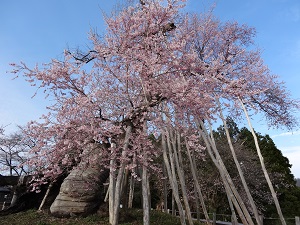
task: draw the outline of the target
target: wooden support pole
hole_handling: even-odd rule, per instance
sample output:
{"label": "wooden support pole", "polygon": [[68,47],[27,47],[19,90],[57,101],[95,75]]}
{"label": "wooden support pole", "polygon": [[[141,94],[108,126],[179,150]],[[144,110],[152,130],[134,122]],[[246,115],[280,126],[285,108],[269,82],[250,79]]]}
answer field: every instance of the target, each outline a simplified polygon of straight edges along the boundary
{"label": "wooden support pole", "polygon": [[300,225],[300,217],[298,216],[296,216],[295,219],[295,223],[296,225]]}
{"label": "wooden support pole", "polygon": [[213,216],[213,225],[216,225],[216,213],[214,211]]}
{"label": "wooden support pole", "polygon": [[235,213],[234,212],[231,216],[231,221],[232,225],[238,225],[237,218]]}
{"label": "wooden support pole", "polygon": [[6,205],[6,202],[4,200],[2,207],[1,211],[2,210],[4,210]]}

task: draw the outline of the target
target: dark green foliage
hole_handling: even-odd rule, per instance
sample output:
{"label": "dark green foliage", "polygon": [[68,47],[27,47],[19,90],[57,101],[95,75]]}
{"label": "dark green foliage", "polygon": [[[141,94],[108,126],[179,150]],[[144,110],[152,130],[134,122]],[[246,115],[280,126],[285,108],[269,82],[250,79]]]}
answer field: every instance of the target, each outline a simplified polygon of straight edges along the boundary
{"label": "dark green foliage", "polygon": [[284,214],[286,217],[290,217],[299,216],[300,214],[300,188],[298,187],[290,187],[292,188],[284,189],[283,189],[279,198],[279,200],[281,204],[282,210]]}
{"label": "dark green foliage", "polygon": [[[262,136],[260,133],[256,133],[258,138],[259,145],[266,165],[267,170],[271,178],[276,192],[277,192],[281,208],[283,213],[285,217],[293,217],[296,215],[300,215],[300,188],[296,186],[296,182],[293,175],[290,170],[291,166],[289,162],[288,158],[282,155],[282,152],[278,149],[273,141],[269,135]],[[249,130],[245,128],[241,129],[240,138],[244,140],[244,145],[253,151],[256,151],[255,148],[254,142],[251,138],[252,136]],[[266,207],[265,216],[268,217],[276,217],[277,215],[275,207],[272,203]]]}
{"label": "dark green foliage", "polygon": [[[229,131],[230,137],[234,140],[236,140],[237,136],[240,134],[240,130],[239,130],[238,126],[231,117],[229,117],[226,119],[226,123]],[[226,134],[225,131],[224,126],[221,126],[217,128],[217,132],[214,133],[217,135],[217,137],[222,138],[226,138]]]}
{"label": "dark green foliage", "polygon": [[[288,160],[277,147],[269,135],[263,135],[256,132],[259,144],[264,160],[266,167],[271,179],[276,192],[277,193],[282,210],[285,217],[293,217],[300,214],[300,188],[296,186],[296,182],[290,169],[291,165]],[[242,149],[235,148],[237,153],[239,162],[248,165],[244,170],[244,174],[249,187],[255,201],[259,208],[263,213],[265,217],[278,217],[276,209],[270,197],[270,192],[267,183],[263,177],[253,137],[250,131],[245,127],[239,130],[233,119],[229,118],[227,120],[227,125],[233,142],[235,146],[240,145]],[[226,148],[229,149],[226,138],[225,130],[223,126],[220,126],[214,134],[217,141],[219,150],[226,161],[226,164],[230,174],[234,178],[236,174],[236,169],[232,162],[232,159],[228,158],[224,152]],[[229,150],[227,150],[227,154],[229,154]],[[239,182],[235,185],[239,186]]]}
{"label": "dark green foliage", "polygon": [[[268,172],[272,174],[276,174],[281,177],[280,178],[282,185],[290,185],[294,186],[295,182],[294,177],[290,170],[291,166],[288,159],[282,155],[282,152],[278,149],[273,141],[269,135],[264,136],[259,133],[256,133],[261,151],[264,158],[264,159]],[[244,145],[253,151],[256,152],[255,144],[254,143],[251,132],[246,128],[242,128],[240,134],[240,139],[244,140]],[[279,183],[278,181],[278,185],[280,185]]]}

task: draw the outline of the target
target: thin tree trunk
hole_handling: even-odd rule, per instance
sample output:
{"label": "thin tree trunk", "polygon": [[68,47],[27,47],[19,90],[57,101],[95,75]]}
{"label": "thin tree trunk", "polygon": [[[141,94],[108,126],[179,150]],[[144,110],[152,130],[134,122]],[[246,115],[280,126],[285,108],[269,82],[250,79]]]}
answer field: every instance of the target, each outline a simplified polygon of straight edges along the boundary
{"label": "thin tree trunk", "polygon": [[147,177],[147,186],[148,192],[149,206],[150,211],[152,207],[151,202],[151,197],[150,186],[149,173],[146,174],[148,174]]}
{"label": "thin tree trunk", "polygon": [[[113,224],[114,218],[114,206],[115,188],[115,182],[116,174],[115,169],[116,165],[115,160],[114,158],[110,160],[110,168],[109,185],[108,189],[109,201],[109,223],[112,224]],[[115,149],[115,145],[116,144],[112,143],[112,154],[116,154],[113,152]]]}
{"label": "thin tree trunk", "polygon": [[[143,206],[143,224],[145,225],[149,225],[150,223],[150,210],[151,206],[150,187],[149,183],[148,166],[148,155],[146,149],[143,149],[143,158],[144,162],[142,166],[142,188]],[[143,128],[145,133],[147,132],[147,125],[145,120]]]}
{"label": "thin tree trunk", "polygon": [[110,188],[108,184],[108,190],[107,188],[106,194],[104,200],[104,202],[107,202],[109,198],[109,192]]}
{"label": "thin tree trunk", "polygon": [[11,201],[10,206],[14,206],[15,205],[18,198],[18,194],[16,190],[13,192],[13,196]]}
{"label": "thin tree trunk", "polygon": [[[200,198],[197,193],[197,189],[195,184],[194,189],[194,190],[196,194],[196,199],[197,215],[197,221],[201,222],[200,221],[201,217],[200,211],[200,203],[202,206],[202,204],[201,202],[203,199],[204,206],[205,204],[205,203],[203,195],[202,196],[202,200],[201,201],[200,199]],[[193,153],[191,154],[192,158],[193,165],[195,169],[195,171],[197,171],[196,167],[196,163],[195,158],[193,154]],[[207,208],[205,208],[206,213],[208,214],[207,212]],[[199,184],[198,180],[197,178],[197,181]],[[204,213],[204,209],[202,209],[203,211]],[[200,201],[200,202],[199,204],[199,199]],[[202,192],[200,193],[202,194]]]}
{"label": "thin tree trunk", "polygon": [[[197,194],[196,198],[199,199],[203,210],[203,212],[205,216],[206,222],[208,224],[212,224],[208,221],[210,221],[205,204],[201,189],[200,185],[197,178],[195,165],[193,160],[192,159],[190,150],[188,144],[187,140],[185,138],[185,143],[187,151],[188,159],[189,157],[190,165],[194,182],[195,186],[196,196]],[[198,218],[198,215],[197,216]]]}
{"label": "thin tree trunk", "polygon": [[129,145],[129,141],[132,129],[133,128],[129,125],[126,130],[125,138],[121,158],[120,166],[117,177],[116,183],[115,185],[114,200],[113,207],[114,205],[113,214],[113,218],[112,225],[118,225],[119,215],[120,204],[121,194],[121,185],[124,177],[124,173],[126,164],[126,162],[122,161],[126,156],[128,147]]}
{"label": "thin tree trunk", "polygon": [[[178,186],[177,182],[176,177],[173,171],[175,169],[172,157],[170,154],[170,162],[169,162],[166,143],[165,136],[164,132],[162,132],[162,141],[163,157],[166,167],[167,172],[169,179],[170,184],[172,188],[172,195],[174,198],[177,204],[179,212],[180,220],[182,225],[186,225],[185,218],[182,205],[180,201],[179,193],[178,190]],[[175,211],[175,208],[174,210],[172,206],[172,215]],[[171,167],[170,165],[171,163]]]}
{"label": "thin tree trunk", "polygon": [[[167,185],[167,181],[165,178],[163,181],[163,190],[164,194],[163,192],[164,198],[163,196],[164,206],[164,212],[167,213],[168,207],[168,203],[167,198],[168,194]],[[162,166],[163,168],[163,176],[165,177],[167,176],[166,171],[165,165],[164,162]]]}
{"label": "thin tree trunk", "polygon": [[142,170],[143,168],[142,177],[142,188],[143,206],[143,224],[145,225],[149,225],[150,223],[150,219],[149,196],[149,183],[147,169],[146,165],[143,165]]}
{"label": "thin tree trunk", "polygon": [[171,204],[172,212],[172,216],[176,216],[175,201],[175,199],[173,194],[173,190],[172,188],[171,202],[172,206]]}
{"label": "thin tree trunk", "polygon": [[[135,185],[135,179],[133,175],[131,173],[130,180],[130,187],[128,201],[128,208],[132,208],[133,206],[134,191]],[[133,162],[137,163],[135,164],[138,165],[138,163],[136,161],[136,153],[134,153],[133,158]],[[137,168],[134,168],[135,173],[137,173]]]}
{"label": "thin tree trunk", "polygon": [[19,175],[19,179],[17,184],[13,193],[13,195],[10,206],[14,206],[16,203],[19,196],[18,195],[18,190],[17,192],[18,187],[24,183],[25,175],[21,175],[20,177]]}
{"label": "thin tree trunk", "polygon": [[275,191],[268,173],[265,166],[264,161],[264,159],[261,153],[261,151],[258,142],[257,137],[251,123],[250,118],[248,114],[248,112],[242,100],[240,98],[240,102],[244,111],[245,115],[247,119],[250,130],[254,139],[255,144],[258,156],[259,156],[260,161],[261,165],[265,178],[267,182],[273,198],[279,216],[281,221],[282,225],[286,225],[286,222],[283,216],[279,202]]}
{"label": "thin tree trunk", "polygon": [[198,197],[196,186],[194,186],[195,197],[196,209],[196,217],[198,222],[200,222],[201,217],[200,213],[200,209],[199,196]]}
{"label": "thin tree trunk", "polygon": [[231,198],[227,195],[230,208],[231,212],[231,219],[232,225],[237,225],[237,218],[234,208]]}
{"label": "thin tree trunk", "polygon": [[211,124],[209,124],[210,131],[211,135],[211,137],[209,140],[211,144],[216,155],[217,159],[220,163],[221,167],[225,173],[224,174],[229,186],[232,191],[233,195],[234,195],[235,199],[233,199],[233,203],[237,202],[239,204],[242,211],[246,219],[250,225],[254,225],[254,223],[251,216],[250,216],[249,212],[246,207],[235,186],[225,166],[217,149],[215,141],[213,135]]}
{"label": "thin tree trunk", "polygon": [[129,170],[127,169],[126,168],[124,178],[122,186],[122,192],[121,190],[122,196],[122,204],[124,209],[128,209],[128,182]]}
{"label": "thin tree trunk", "polygon": [[212,160],[218,169],[220,173],[227,194],[230,198],[236,209],[244,225],[248,224],[253,225],[255,225],[254,224],[249,213],[244,204],[233,183],[221,158],[217,150],[213,139],[209,137],[207,132],[202,121],[199,122],[201,129],[200,127],[199,131],[204,141],[207,148],[207,150]]}
{"label": "thin tree trunk", "polygon": [[172,147],[170,142],[172,142],[173,146],[173,152],[174,150],[173,156],[174,154],[175,164],[177,173],[181,187],[182,194],[183,200],[185,207],[185,214],[187,217],[188,221],[190,225],[193,225],[193,220],[191,216],[191,213],[189,204],[187,196],[187,192],[184,177],[184,173],[182,167],[182,165],[180,165],[179,158],[179,153],[178,149],[180,146],[180,140],[176,141],[176,134],[173,135],[169,128],[166,133],[167,135],[167,137],[169,149],[171,152]]}
{"label": "thin tree trunk", "polygon": [[46,192],[40,205],[38,209],[38,211],[41,211],[43,206],[45,202],[47,197],[48,197],[50,191],[53,185],[53,182],[51,182],[48,187]]}
{"label": "thin tree trunk", "polygon": [[134,185],[135,181],[133,176],[130,176],[130,184],[128,203],[128,208],[131,209],[133,205],[134,189]]}
{"label": "thin tree trunk", "polygon": [[262,225],[260,219],[257,208],[251,194],[247,184],[244,176],[239,162],[238,161],[234,148],[232,144],[231,138],[229,133],[226,121],[223,115],[220,103],[218,99],[216,99],[219,109],[220,117],[223,122],[224,127],[228,143],[229,146],[236,166],[240,177],[245,191],[251,206],[257,223],[258,225]]}

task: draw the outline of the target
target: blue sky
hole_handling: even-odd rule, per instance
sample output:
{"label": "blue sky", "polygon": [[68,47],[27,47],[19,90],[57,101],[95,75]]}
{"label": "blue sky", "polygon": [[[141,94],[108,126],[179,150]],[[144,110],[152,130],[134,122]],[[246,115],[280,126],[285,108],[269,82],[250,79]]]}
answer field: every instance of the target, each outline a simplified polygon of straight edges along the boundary
{"label": "blue sky", "polygon": [[[0,6],[0,125],[8,125],[6,129],[9,133],[14,130],[16,125],[22,125],[31,120],[38,119],[40,115],[46,112],[45,108],[48,103],[40,91],[34,99],[35,88],[30,86],[22,78],[11,80],[12,76],[5,72],[10,70],[9,63],[23,61],[32,67],[36,63],[49,62],[51,58],[60,58],[64,49],[86,48],[89,44],[88,33],[91,29],[96,29],[100,33],[104,32],[104,25],[101,10],[109,13],[115,6],[118,0],[92,0],[88,1],[54,0],[49,1],[31,0],[24,1],[20,0],[11,1],[7,0],[1,0]],[[282,80],[286,82],[286,87],[291,93],[293,97],[300,100],[300,2],[296,0],[217,0],[214,12],[222,20],[234,20],[240,23],[245,23],[257,29],[256,45],[262,49],[262,56],[266,63],[274,74],[278,74]],[[300,179],[300,129],[290,132],[283,130],[268,129],[263,120],[258,120],[255,124],[255,129],[263,134],[270,134],[277,146],[290,161],[294,175]],[[212,1],[208,0],[188,0],[186,11],[200,12],[210,8]]]}

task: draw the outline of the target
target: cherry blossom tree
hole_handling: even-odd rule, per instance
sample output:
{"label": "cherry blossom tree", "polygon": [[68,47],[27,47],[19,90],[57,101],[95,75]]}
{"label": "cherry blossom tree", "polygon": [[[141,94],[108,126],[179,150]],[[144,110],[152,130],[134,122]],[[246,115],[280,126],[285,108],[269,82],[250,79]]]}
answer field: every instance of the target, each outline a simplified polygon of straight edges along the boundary
{"label": "cherry blossom tree", "polygon": [[30,173],[30,168],[27,167],[23,164],[27,161],[28,153],[28,152],[32,147],[34,143],[28,140],[27,141],[23,134],[22,136],[21,130],[20,130],[16,132],[8,135],[2,134],[0,134],[0,163],[1,167],[0,170],[4,172],[4,173],[8,173],[10,176],[15,175],[19,176],[24,175]]}
{"label": "cherry blossom tree", "polygon": [[[193,224],[184,175],[182,171],[182,143],[188,143],[186,150],[194,149],[195,153],[202,148],[199,144],[200,137],[204,140],[206,149],[219,170],[233,211],[237,211],[244,224],[254,224],[247,209],[235,187],[218,152],[209,126],[220,116],[220,112],[233,114],[238,117],[242,115],[244,106],[251,110],[263,112],[271,125],[293,127],[295,122],[291,111],[299,105],[292,101],[282,85],[263,63],[260,51],[250,49],[256,31],[252,28],[233,22],[222,23],[210,13],[201,15],[185,14],[179,12],[184,6],[184,0],[144,0],[123,9],[115,15],[105,17],[107,28],[104,37],[91,32],[90,38],[94,47],[86,54],[74,54],[67,50],[62,61],[54,59],[49,63],[30,69],[25,63],[13,64],[16,74],[21,73],[30,83],[45,91],[55,102],[49,108],[49,114],[43,116],[44,122],[33,121],[28,124],[27,134],[38,141],[31,152],[32,156],[28,163],[44,176],[42,180],[53,180],[61,173],[67,173],[84,161],[84,165],[101,165],[110,170],[109,187],[109,220],[111,224],[118,224],[119,208],[125,171],[130,170],[133,176],[138,176],[135,172],[138,165],[142,167],[142,177],[144,224],[149,224],[149,173],[158,169],[153,161],[159,154],[163,156],[170,185],[178,207],[182,224],[186,224],[184,210],[187,216],[189,224]],[[154,144],[148,137],[150,133],[161,136],[161,148]],[[88,152],[86,146],[92,143],[99,145]],[[197,193],[201,201],[201,191],[196,179]],[[205,212],[204,201],[200,202]],[[195,166],[190,159],[191,169]],[[244,105],[239,104],[242,99]],[[227,116],[222,114],[221,119]]]}

